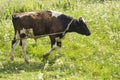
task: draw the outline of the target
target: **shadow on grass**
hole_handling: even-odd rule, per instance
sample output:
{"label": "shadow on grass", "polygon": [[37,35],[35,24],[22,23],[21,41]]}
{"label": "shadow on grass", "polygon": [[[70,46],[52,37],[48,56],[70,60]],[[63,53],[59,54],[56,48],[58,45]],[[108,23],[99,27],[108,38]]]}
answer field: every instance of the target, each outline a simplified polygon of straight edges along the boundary
{"label": "shadow on grass", "polygon": [[57,58],[55,57],[51,59],[45,58],[42,59],[44,60],[38,60],[32,61],[28,64],[27,64],[23,61],[20,60],[19,62],[19,60],[15,61],[9,61],[11,60],[3,61],[1,66],[0,64],[0,73],[5,74],[3,73],[10,74],[24,72],[33,72],[44,71],[44,68],[46,64],[48,64],[53,65],[54,63],[58,58],[57,56]]}
{"label": "shadow on grass", "polygon": [[2,64],[1,68],[0,69],[0,73],[6,73],[10,74],[14,73],[18,73],[22,71],[27,72],[32,72],[39,71],[43,69],[44,69],[44,64],[39,62],[31,62],[30,64],[26,64],[23,60],[23,62],[12,62],[8,61],[8,62]]}

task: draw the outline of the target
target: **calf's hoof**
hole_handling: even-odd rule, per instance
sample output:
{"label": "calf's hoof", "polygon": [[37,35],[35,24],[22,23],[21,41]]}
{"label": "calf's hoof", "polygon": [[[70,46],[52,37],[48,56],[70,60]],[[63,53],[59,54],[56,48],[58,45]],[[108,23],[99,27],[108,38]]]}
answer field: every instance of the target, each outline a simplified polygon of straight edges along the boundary
{"label": "calf's hoof", "polygon": [[25,59],[25,61],[28,65],[30,63],[28,59]]}
{"label": "calf's hoof", "polygon": [[14,61],[14,56],[12,56],[11,55],[10,60]]}
{"label": "calf's hoof", "polygon": [[47,58],[49,55],[49,53],[45,53],[43,56],[43,58]]}
{"label": "calf's hoof", "polygon": [[56,56],[60,57],[64,55],[62,54],[56,54]]}

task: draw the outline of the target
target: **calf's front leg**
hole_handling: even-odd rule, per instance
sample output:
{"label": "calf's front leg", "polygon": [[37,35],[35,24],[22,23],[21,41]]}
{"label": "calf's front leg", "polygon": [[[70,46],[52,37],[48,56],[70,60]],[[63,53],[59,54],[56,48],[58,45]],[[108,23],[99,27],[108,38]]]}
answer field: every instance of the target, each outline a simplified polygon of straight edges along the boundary
{"label": "calf's front leg", "polygon": [[57,37],[58,38],[50,37],[51,43],[51,49],[42,56],[44,57],[48,57],[46,56],[50,55],[50,54],[54,49],[55,51],[56,46],[58,49],[58,54],[61,55],[61,50],[60,52],[61,44],[61,38]]}
{"label": "calf's front leg", "polygon": [[46,56],[50,55],[51,52],[57,47],[55,38],[51,36],[50,35],[51,45],[51,49],[42,56],[44,57],[48,57]]}

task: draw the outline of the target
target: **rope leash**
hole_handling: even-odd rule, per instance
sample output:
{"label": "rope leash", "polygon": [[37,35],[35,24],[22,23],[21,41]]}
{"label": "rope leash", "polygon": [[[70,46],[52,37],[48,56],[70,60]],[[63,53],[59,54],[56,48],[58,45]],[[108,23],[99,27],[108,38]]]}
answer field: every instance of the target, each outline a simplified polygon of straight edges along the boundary
{"label": "rope leash", "polygon": [[[67,26],[67,28],[62,32],[53,33],[41,35],[32,37],[28,37],[15,39],[16,40],[24,39],[33,38],[37,38],[47,36],[59,34],[65,35],[66,31],[69,30],[70,26],[73,21],[73,19],[72,19]],[[0,42],[9,42],[13,40],[11,40],[0,40]]]}

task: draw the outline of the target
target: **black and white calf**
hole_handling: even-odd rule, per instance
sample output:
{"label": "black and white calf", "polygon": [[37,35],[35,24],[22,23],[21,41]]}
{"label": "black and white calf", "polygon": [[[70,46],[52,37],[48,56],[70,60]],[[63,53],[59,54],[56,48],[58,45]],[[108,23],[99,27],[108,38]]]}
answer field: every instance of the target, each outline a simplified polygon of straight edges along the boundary
{"label": "black and white calf", "polygon": [[[75,19],[66,15],[63,14],[59,12],[51,11],[31,11],[33,12],[17,13],[13,14],[12,16],[12,20],[14,28],[15,34],[14,39],[12,41],[12,47],[11,56],[11,60],[14,60],[14,51],[15,47],[19,40],[20,42],[20,47],[21,45],[23,55],[26,62],[26,63],[30,63],[29,62],[26,56],[26,39],[28,38],[32,38],[38,36],[44,35],[47,34],[58,33],[60,34],[47,35],[50,37],[51,43],[51,49],[47,52],[44,54],[44,57],[49,55],[51,51],[52,51],[57,47],[58,47],[58,51],[59,55],[61,53],[60,50],[61,45],[62,47],[61,42],[61,40],[67,32],[76,32],[83,35],[89,36],[91,34],[85,22],[81,16],[79,19]],[[65,33],[60,33],[63,32]]]}

